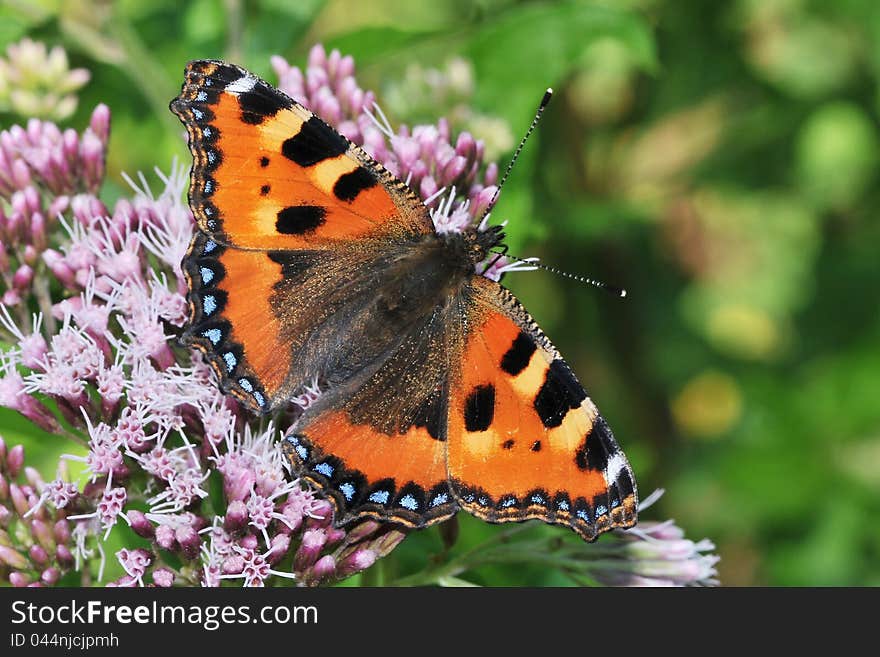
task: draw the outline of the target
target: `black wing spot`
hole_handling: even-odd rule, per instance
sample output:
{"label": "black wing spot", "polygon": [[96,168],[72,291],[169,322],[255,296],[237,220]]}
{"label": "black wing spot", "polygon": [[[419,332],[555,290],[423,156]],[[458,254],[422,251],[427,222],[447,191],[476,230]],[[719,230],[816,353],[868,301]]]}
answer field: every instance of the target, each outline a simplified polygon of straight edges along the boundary
{"label": "black wing spot", "polygon": [[634,493],[634,485],[631,477],[629,473],[626,469],[623,469],[618,476],[616,481],[617,487],[622,499],[625,499]]}
{"label": "black wing spot", "polygon": [[514,446],[515,442],[514,440],[510,439],[509,439],[502,443],[502,448],[509,450],[510,449]]}
{"label": "black wing spot", "polygon": [[597,416],[590,431],[586,436],[584,442],[576,452],[575,461],[578,468],[583,470],[606,471],[609,457],[619,452],[610,428],[602,416]]}
{"label": "black wing spot", "polygon": [[333,192],[336,197],[342,201],[351,202],[364,190],[374,187],[378,182],[376,177],[368,170],[363,167],[360,167],[348,173],[341,175],[333,187]]}
{"label": "black wing spot", "polygon": [[579,407],[581,403],[586,397],[586,393],[577,381],[564,361],[558,359],[552,362],[546,373],[544,381],[534,401],[534,407],[545,427],[551,428],[560,426],[568,411]]}
{"label": "black wing spot", "polygon": [[495,389],[492,384],[476,386],[465,400],[464,411],[465,427],[468,432],[475,432],[484,431],[490,427],[494,417]]}
{"label": "black wing spot", "polygon": [[270,185],[266,184],[267,185],[263,185],[260,189],[260,194],[263,196],[267,196],[271,189]]}
{"label": "black wing spot", "polygon": [[307,121],[303,123],[298,133],[284,141],[282,145],[282,154],[300,166],[307,167],[313,166],[322,161],[344,154],[348,149],[349,145],[346,139],[321,120],[314,116]]}
{"label": "black wing spot", "polygon": [[537,347],[533,340],[524,332],[521,331],[517,336],[508,350],[501,359],[501,366],[503,370],[512,376],[515,376],[522,372],[528,365]]}
{"label": "black wing spot", "polygon": [[270,160],[268,157],[264,156],[260,158],[260,166],[264,168],[268,166]]}
{"label": "black wing spot", "polygon": [[531,445],[530,450],[534,452],[538,452],[540,451],[542,446],[540,440],[537,440]]}
{"label": "black wing spot", "polygon": [[283,209],[277,213],[276,229],[280,234],[301,235],[313,232],[326,222],[326,209],[319,206],[303,205],[301,206],[291,206]]}
{"label": "black wing spot", "polygon": [[291,104],[287,99],[275,93],[258,85],[253,90],[239,94],[238,99],[241,110],[241,117],[244,122],[253,125],[259,125],[267,118],[273,117],[279,110],[290,108]]}

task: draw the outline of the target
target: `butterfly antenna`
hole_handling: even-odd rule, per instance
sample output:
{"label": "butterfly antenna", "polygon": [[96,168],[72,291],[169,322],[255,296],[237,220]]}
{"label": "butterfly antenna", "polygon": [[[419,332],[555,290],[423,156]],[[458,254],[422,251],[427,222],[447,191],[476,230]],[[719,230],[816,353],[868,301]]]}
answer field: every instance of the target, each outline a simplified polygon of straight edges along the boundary
{"label": "butterfly antenna", "polygon": [[523,149],[525,143],[536,127],[546,107],[549,103],[553,94],[552,88],[548,88],[545,93],[540,103],[533,119],[529,127],[515,151],[488,205],[481,218],[485,218],[492,210],[497,201],[501,190],[509,176],[514,165]]}
{"label": "butterfly antenna", "polygon": [[588,277],[572,274],[558,269],[552,266],[541,263],[531,259],[526,259],[504,253],[499,253],[499,258],[502,256],[525,264],[529,267],[544,270],[579,282],[588,284],[603,290],[613,296],[621,298],[626,297],[627,293],[624,288],[609,285],[603,282]]}

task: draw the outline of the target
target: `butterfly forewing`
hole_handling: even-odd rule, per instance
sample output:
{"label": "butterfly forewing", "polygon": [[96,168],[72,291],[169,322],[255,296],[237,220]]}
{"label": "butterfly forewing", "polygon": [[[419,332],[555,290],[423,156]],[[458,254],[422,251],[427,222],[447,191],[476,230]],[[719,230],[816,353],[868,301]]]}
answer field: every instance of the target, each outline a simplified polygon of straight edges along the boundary
{"label": "butterfly forewing", "polygon": [[194,163],[189,199],[200,229],[226,244],[244,248],[282,250],[333,248],[335,241],[388,233],[403,239],[407,234],[424,234],[434,230],[426,210],[409,189],[363,151],[295,101],[246,70],[219,61],[191,61],[181,93],[170,106],[187,128]]}

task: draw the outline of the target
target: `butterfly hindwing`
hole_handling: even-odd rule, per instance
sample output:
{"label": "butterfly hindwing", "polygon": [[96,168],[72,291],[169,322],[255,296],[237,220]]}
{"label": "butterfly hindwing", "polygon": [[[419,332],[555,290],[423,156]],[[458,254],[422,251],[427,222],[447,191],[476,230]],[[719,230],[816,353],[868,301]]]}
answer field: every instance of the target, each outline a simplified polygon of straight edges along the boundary
{"label": "butterfly hindwing", "polygon": [[219,61],[201,60],[188,63],[182,92],[170,105],[187,128],[194,163],[190,189],[190,204],[201,230],[224,244],[250,249],[287,250],[332,248],[334,242],[378,235],[404,236],[422,234],[434,230],[426,208],[409,188],[359,148],[294,100],[244,69]]}
{"label": "butterfly hindwing", "polygon": [[389,350],[362,371],[355,380],[330,391],[306,411],[285,440],[285,448],[299,475],[329,492],[341,523],[363,516],[394,521],[410,527],[423,527],[450,517],[457,509],[447,482],[445,437],[448,390],[446,359],[448,354],[456,352],[458,332],[448,330],[451,310],[439,310],[400,336]]}
{"label": "butterfly hindwing", "polygon": [[469,331],[461,361],[461,369],[451,388],[447,441],[448,473],[452,490],[463,509],[492,522],[536,519],[567,525],[589,541],[610,527],[626,527],[635,524],[637,501],[633,473],[604,419],[562,358],[511,293],[498,284],[476,275],[472,280],[468,317]]}

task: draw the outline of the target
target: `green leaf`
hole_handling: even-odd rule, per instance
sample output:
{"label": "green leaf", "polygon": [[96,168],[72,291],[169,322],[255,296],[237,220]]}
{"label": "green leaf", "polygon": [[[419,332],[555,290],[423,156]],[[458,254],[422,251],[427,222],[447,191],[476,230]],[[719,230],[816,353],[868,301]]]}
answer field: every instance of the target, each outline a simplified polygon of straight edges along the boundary
{"label": "green leaf", "polygon": [[515,125],[536,108],[545,88],[557,84],[577,65],[587,49],[599,39],[610,38],[621,42],[639,67],[651,71],[657,67],[653,38],[645,21],[635,13],[571,1],[560,3],[532,4],[519,6],[486,23],[475,31],[465,49],[465,53],[474,63],[478,83],[477,96],[483,106],[505,117]]}

